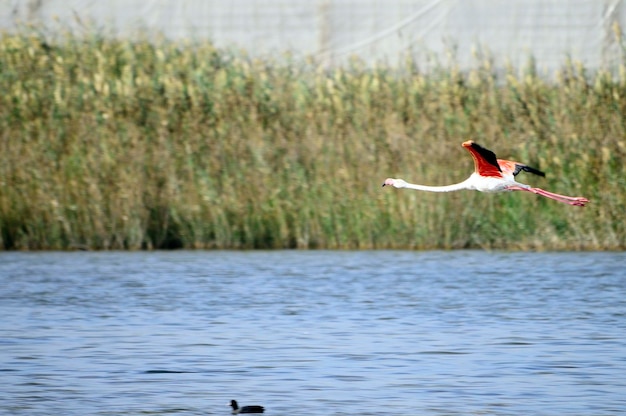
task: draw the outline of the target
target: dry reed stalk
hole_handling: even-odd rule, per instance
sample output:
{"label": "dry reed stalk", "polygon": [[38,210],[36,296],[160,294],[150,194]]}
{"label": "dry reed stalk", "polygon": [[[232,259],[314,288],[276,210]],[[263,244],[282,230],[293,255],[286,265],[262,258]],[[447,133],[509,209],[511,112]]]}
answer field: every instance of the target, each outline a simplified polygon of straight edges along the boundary
{"label": "dry reed stalk", "polygon": [[[65,249],[83,247],[96,249],[187,248],[400,248],[625,249],[626,236],[623,217],[626,140],[625,68],[621,67],[616,76],[604,70],[592,75],[580,64],[566,61],[555,82],[548,82],[538,75],[533,63],[519,72],[511,67],[500,77],[487,58],[466,74],[452,65],[426,75],[409,59],[406,68],[369,68],[355,60],[347,67],[326,71],[312,62],[271,62],[216,49],[209,43],[186,46],[160,42],[110,40],[103,37],[79,38],[70,35],[54,45],[31,33],[0,36],[0,246],[6,249]],[[586,209],[573,209],[528,195],[490,195],[467,193],[436,195],[413,192],[384,192],[379,185],[386,176],[401,176],[419,183],[444,184],[463,180],[471,171],[473,163],[458,143],[471,138],[497,151],[500,157],[520,159],[549,173],[546,179],[527,178],[535,185],[567,194],[581,194],[593,200]]]}

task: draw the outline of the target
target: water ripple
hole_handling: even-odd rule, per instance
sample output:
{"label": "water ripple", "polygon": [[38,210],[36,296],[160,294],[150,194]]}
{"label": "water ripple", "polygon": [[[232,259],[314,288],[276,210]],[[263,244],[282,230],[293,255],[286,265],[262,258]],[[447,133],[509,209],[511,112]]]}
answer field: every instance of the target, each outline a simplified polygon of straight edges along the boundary
{"label": "water ripple", "polygon": [[499,415],[610,414],[626,412],[626,358],[626,278],[623,272],[625,253],[556,253],[351,251],[204,252],[175,252],[39,253],[0,253],[1,381],[0,413],[38,415],[228,414],[229,399],[264,404],[268,414],[290,414],[294,408],[305,415],[455,415],[482,414]]}

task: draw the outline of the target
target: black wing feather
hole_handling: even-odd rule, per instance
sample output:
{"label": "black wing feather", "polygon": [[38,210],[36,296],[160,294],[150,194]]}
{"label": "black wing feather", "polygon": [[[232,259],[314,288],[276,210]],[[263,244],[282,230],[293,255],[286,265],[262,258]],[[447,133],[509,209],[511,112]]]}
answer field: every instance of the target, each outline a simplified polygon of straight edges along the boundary
{"label": "black wing feather", "polygon": [[523,171],[534,174],[540,176],[545,177],[545,173],[539,170],[529,166],[521,164],[516,164],[515,167],[513,174],[515,176],[521,172],[522,171]]}
{"label": "black wing feather", "polygon": [[471,146],[489,163],[498,168],[498,171],[502,171],[498,163],[497,158],[495,153],[485,148],[474,142],[472,142]]}

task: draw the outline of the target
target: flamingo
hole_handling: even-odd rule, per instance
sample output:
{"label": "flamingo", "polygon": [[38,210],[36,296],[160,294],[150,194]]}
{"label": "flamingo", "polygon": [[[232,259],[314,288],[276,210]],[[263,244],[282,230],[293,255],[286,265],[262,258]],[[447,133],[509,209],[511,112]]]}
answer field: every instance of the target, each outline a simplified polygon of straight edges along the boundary
{"label": "flamingo", "polygon": [[444,186],[428,186],[409,183],[402,179],[387,178],[382,186],[389,186],[433,192],[451,192],[465,189],[491,193],[514,191],[523,191],[530,192],[570,205],[584,207],[589,200],[583,197],[572,197],[550,192],[515,181],[515,176],[523,171],[542,176],[546,174],[529,166],[513,161],[497,159],[495,154],[491,151],[470,140],[463,142],[462,146],[468,150],[474,159],[475,170],[466,181],[455,184]]}

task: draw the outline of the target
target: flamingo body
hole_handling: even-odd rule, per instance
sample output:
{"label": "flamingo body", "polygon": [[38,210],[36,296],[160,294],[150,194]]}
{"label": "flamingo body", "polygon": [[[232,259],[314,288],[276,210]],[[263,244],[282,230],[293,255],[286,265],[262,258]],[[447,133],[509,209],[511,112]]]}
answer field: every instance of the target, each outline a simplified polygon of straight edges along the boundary
{"label": "flamingo body", "polygon": [[530,192],[564,203],[575,206],[585,206],[589,199],[582,197],[572,197],[554,193],[515,181],[515,176],[523,171],[541,176],[546,176],[543,172],[532,167],[513,161],[497,159],[495,153],[470,140],[461,144],[470,152],[474,160],[475,170],[466,181],[455,184],[443,186],[428,186],[409,183],[401,179],[387,178],[382,186],[392,186],[396,188],[403,188],[433,192],[451,192],[466,189],[489,193],[520,191]]}

